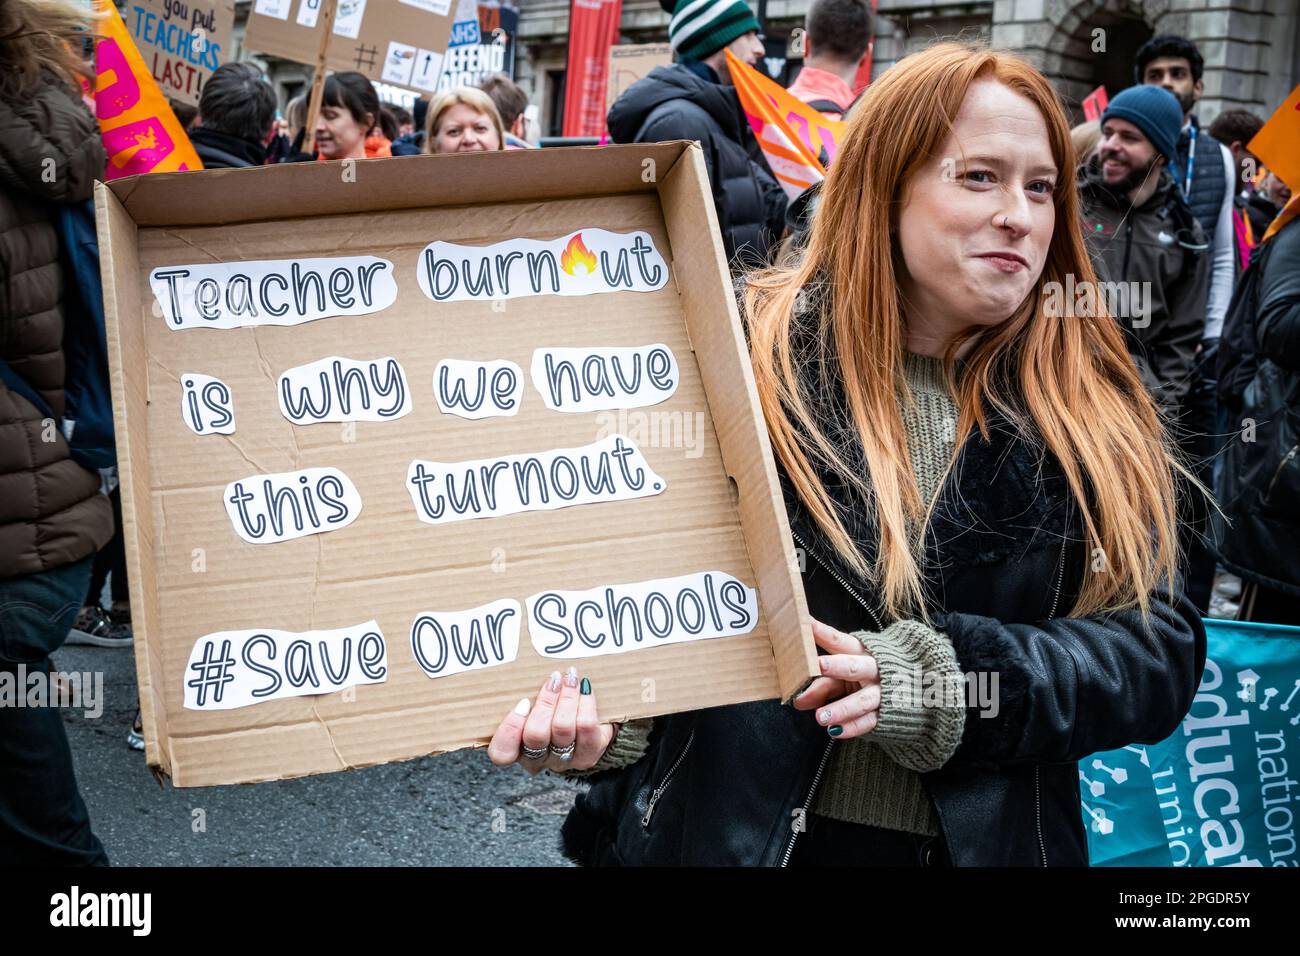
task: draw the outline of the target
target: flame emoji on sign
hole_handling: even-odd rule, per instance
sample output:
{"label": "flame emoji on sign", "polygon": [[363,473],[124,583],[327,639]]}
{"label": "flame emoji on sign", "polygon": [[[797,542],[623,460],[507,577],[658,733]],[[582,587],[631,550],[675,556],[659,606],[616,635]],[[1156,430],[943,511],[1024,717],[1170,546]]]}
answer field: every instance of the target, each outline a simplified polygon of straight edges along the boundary
{"label": "flame emoji on sign", "polygon": [[597,258],[582,242],[581,233],[577,233],[567,244],[560,257],[560,262],[562,270],[572,276],[576,276],[580,268],[584,275],[595,274]]}

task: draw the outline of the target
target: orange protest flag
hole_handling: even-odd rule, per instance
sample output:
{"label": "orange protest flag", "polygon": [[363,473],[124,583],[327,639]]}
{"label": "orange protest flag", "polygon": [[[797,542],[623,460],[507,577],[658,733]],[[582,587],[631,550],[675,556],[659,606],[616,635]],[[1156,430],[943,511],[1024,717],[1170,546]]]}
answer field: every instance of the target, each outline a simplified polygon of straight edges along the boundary
{"label": "orange protest flag", "polygon": [[106,0],[97,0],[97,7],[103,18],[100,23],[101,34],[95,45],[96,81],[94,91],[96,114],[108,159],[104,180],[110,180],[124,176],[157,171],[198,170],[204,167],[167,101],[159,89],[130,36],[115,6]]}
{"label": "orange protest flag", "polygon": [[847,124],[827,119],[820,113],[800,101],[777,84],[733,56],[728,49],[726,55],[729,71],[744,111],[772,171],[791,199],[824,178],[825,168],[819,157],[824,153],[828,163],[833,159]]}
{"label": "orange protest flag", "polygon": [[1246,149],[1295,192],[1300,192],[1300,85],[1297,85],[1248,144]]}

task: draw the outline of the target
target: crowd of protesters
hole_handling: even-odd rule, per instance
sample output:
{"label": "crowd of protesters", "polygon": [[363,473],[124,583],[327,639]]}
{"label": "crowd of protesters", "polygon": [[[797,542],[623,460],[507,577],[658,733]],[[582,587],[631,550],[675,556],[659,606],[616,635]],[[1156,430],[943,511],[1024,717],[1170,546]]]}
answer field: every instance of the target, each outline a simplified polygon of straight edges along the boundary
{"label": "crowd of protesters", "polygon": [[[860,94],[854,82],[869,55],[873,20],[868,0],[813,0],[804,28],[804,65],[789,92],[848,130],[824,182],[791,202],[764,158],[732,84],[726,53],[752,66],[765,54],[760,25],[745,0],[664,0],[674,61],[631,85],[608,112],[613,143],[695,140],[702,147],[724,252],[740,285],[759,391],[795,527],[814,546],[805,581],[825,674],[790,709],[766,704],[617,724],[600,723],[589,682],[558,673],[503,721],[489,751],[494,762],[595,777],[564,829],[570,854],[585,861],[786,862],[793,847],[766,845],[798,777],[825,774],[794,862],[1025,863],[1086,860],[1069,762],[1102,747],[1169,734],[1188,709],[1205,654],[1203,625],[1217,576],[1241,578],[1240,620],[1300,624],[1300,226],[1289,186],[1248,152],[1262,118],[1232,109],[1202,128],[1203,58],[1190,40],[1160,34],[1137,51],[1133,86],[1115,94],[1097,121],[1071,129],[1047,79],[1016,57],[947,43],[898,62]],[[10,0],[0,13],[0,484],[0,669],[51,670],[49,656],[66,641],[110,648],[132,645],[120,496],[113,469],[86,470],[44,423],[64,405],[62,211],[87,202],[107,160],[79,81],[90,74],[71,40],[88,27],[80,4]],[[284,107],[256,64],[232,61],[207,79],[188,136],[206,169],[537,148],[527,95],[505,75],[417,100],[412,109],[384,103],[363,73],[341,71],[325,78],[314,118],[304,95]],[[66,735],[55,708],[0,708],[0,859],[55,863],[106,863],[75,783]],[[985,666],[1018,684],[1002,718],[972,727],[960,710],[881,707],[884,690],[906,668],[958,674]],[[630,768],[649,780],[695,747],[684,771],[699,782],[660,822],[665,837],[652,841]],[[987,824],[1041,805],[1046,791],[1055,815],[1031,842]],[[1090,305],[1055,313],[1041,303],[1046,283],[1096,288]],[[955,462],[996,468],[1007,459],[1024,482],[978,487]],[[953,182],[929,168],[978,145]],[[1090,655],[1119,655],[1124,687],[1101,685],[1116,657],[1081,668]],[[836,589],[845,580],[862,583],[868,606]],[[1048,720],[1067,697],[1078,717]],[[138,714],[127,743],[143,748]],[[1100,550],[1110,573],[1089,576]]]}

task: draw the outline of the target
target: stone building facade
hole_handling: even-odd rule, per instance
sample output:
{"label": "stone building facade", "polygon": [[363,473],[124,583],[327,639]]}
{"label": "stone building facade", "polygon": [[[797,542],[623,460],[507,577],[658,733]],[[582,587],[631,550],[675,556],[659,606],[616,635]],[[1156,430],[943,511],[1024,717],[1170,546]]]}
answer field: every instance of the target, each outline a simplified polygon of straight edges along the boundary
{"label": "stone building facade", "polygon": [[[1300,0],[984,0],[980,2],[916,2],[912,0],[879,0],[873,74],[877,76],[900,58],[940,38],[957,37],[978,40],[1021,53],[1052,78],[1079,120],[1078,102],[1100,84],[1112,94],[1133,83],[1133,53],[1154,33],[1178,33],[1196,42],[1205,60],[1205,94],[1197,113],[1206,124],[1223,109],[1248,108],[1266,119],[1300,79]],[[558,133],[567,47],[569,0],[521,0],[520,43],[515,76],[541,110],[544,131]],[[769,56],[784,57],[790,32],[801,25],[809,0],[750,0],[766,26]],[[669,19],[655,0],[624,0],[620,30],[622,43],[664,42]]]}
{"label": "stone building facade", "polygon": [[[1300,0],[977,0],[973,2],[918,2],[914,0],[879,0],[872,76],[878,75],[900,58],[940,38],[965,38],[1020,52],[1052,78],[1078,120],[1078,102],[1099,84],[1113,93],[1133,83],[1132,54],[1151,35],[1162,32],[1181,34],[1196,42],[1205,59],[1205,95],[1197,113],[1206,124],[1223,109],[1247,108],[1266,118],[1300,80]],[[558,135],[561,120],[567,50],[569,0],[516,0],[521,9],[515,76],[540,110],[543,132]],[[793,51],[787,49],[792,32],[801,25],[810,0],[749,0],[765,24],[773,73]],[[267,70],[283,102],[310,84],[311,67],[244,52],[241,40],[251,0],[236,0],[235,56],[254,56]],[[666,42],[668,18],[656,0],[623,0],[619,40],[626,43]]]}

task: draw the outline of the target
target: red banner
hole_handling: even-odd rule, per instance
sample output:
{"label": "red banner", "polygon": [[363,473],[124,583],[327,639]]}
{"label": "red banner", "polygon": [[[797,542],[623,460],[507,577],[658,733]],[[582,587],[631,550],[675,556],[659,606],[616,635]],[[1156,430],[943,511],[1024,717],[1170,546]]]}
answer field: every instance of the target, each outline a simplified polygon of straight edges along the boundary
{"label": "red banner", "polygon": [[603,137],[605,132],[607,77],[609,49],[617,42],[622,0],[570,0],[569,50],[567,63],[566,88],[562,132],[564,136],[592,136]]}

